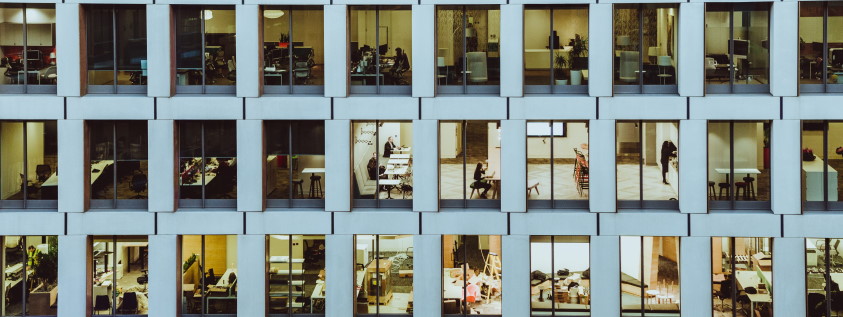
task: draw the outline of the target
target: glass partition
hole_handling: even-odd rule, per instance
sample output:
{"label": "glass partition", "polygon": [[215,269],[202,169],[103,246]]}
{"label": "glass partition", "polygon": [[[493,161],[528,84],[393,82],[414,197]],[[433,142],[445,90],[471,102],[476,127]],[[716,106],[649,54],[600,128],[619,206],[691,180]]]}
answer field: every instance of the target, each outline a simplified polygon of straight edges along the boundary
{"label": "glass partition", "polygon": [[325,315],[326,277],[325,265],[326,247],[325,235],[268,235],[267,242],[268,273],[267,277],[268,285],[268,317],[282,317],[290,314],[315,315]]}
{"label": "glass partition", "polygon": [[414,310],[412,302],[413,296],[413,235],[356,235],[354,252],[355,280],[354,296],[355,300],[355,317],[368,317],[412,315]]}
{"label": "glass partition", "polygon": [[197,317],[207,315],[237,316],[237,235],[186,235],[180,237],[181,257],[181,276],[182,316],[189,317]]}
{"label": "glass partition", "polygon": [[757,93],[769,91],[769,29],[770,3],[760,3],[707,3],[705,17],[705,63],[706,93]]}
{"label": "glass partition", "polygon": [[301,94],[321,94],[324,89],[324,14],[321,6],[264,6],[262,15],[263,25],[263,85],[264,93]]}
{"label": "glass partition", "polygon": [[531,316],[590,316],[591,305],[590,278],[590,236],[531,236],[530,241],[530,273]]}
{"label": "glass partition", "polygon": [[734,317],[745,316],[774,316],[773,308],[772,279],[773,275],[772,246],[773,238],[741,237],[713,237],[711,245],[712,249],[712,286],[713,296],[712,300],[714,316]]}
{"label": "glass partition", "polygon": [[500,78],[500,11],[499,6],[495,5],[482,6],[478,5],[470,6],[437,6],[437,80],[439,93],[487,93],[494,94],[499,92]]}
{"label": "glass partition", "polygon": [[365,93],[386,94],[390,93],[407,94],[411,93],[412,21],[411,10],[410,6],[351,6],[349,10],[350,72],[351,93]]}
{"label": "glass partition", "polygon": [[93,275],[91,295],[91,311],[95,314],[102,314],[116,316],[132,316],[147,315],[149,310],[148,291],[149,276],[148,271],[148,237],[139,237],[113,236],[111,237],[94,237],[91,252]]}
{"label": "glass partition", "polygon": [[54,4],[33,4],[0,4],[0,13],[4,17],[0,25],[1,34],[0,49],[2,56],[0,60],[0,66],[5,68],[4,76],[0,80],[0,93],[44,93],[55,94],[58,77],[56,62],[56,12]]}
{"label": "glass partition", "polygon": [[678,209],[679,178],[678,159],[679,121],[656,122],[655,121],[640,121],[618,121],[616,125],[616,158],[617,196],[619,208],[637,208]]}
{"label": "glass partition", "polygon": [[622,236],[620,242],[621,316],[672,316],[676,317],[680,316],[680,261],[679,257],[680,243],[679,237],[644,237]]}
{"label": "glass partition", "polygon": [[588,77],[588,5],[527,5],[524,10],[524,81],[526,93],[587,93]]}
{"label": "glass partition", "polygon": [[502,261],[501,236],[491,235],[442,235],[443,245],[443,315],[450,317],[476,315],[485,315],[500,316],[502,312]]}

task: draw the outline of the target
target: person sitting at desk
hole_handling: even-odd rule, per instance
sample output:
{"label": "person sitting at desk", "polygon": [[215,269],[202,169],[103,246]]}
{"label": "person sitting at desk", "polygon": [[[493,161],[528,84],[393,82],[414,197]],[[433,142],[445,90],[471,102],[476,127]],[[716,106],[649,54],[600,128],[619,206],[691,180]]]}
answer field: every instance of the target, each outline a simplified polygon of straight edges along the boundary
{"label": "person sitting at desk", "polygon": [[479,196],[484,199],[488,197],[486,195],[488,190],[493,186],[485,180],[485,169],[482,162],[478,162],[475,169],[474,174],[474,183],[471,185],[476,189],[481,189],[485,190]]}
{"label": "person sitting at desk", "polygon": [[384,146],[384,152],[383,157],[388,158],[391,156],[394,150],[400,150],[401,148],[402,147],[394,145],[394,140],[392,136],[389,136]]}

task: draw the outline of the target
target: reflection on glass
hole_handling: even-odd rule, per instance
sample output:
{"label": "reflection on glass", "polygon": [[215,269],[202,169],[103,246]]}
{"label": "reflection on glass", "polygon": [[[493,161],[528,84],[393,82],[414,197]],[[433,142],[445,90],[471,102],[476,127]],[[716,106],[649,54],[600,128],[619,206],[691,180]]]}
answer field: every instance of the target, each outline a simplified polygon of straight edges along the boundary
{"label": "reflection on glass", "polygon": [[635,122],[618,122],[616,130],[617,148],[617,187],[619,200],[676,200],[678,196],[678,122],[650,122],[639,121]]}
{"label": "reflection on glass", "polygon": [[412,49],[411,26],[411,12],[409,6],[358,6],[350,8],[350,19],[351,85],[409,85],[411,81],[411,57]]}
{"label": "reflection on glass", "polygon": [[[839,170],[843,169],[843,160],[841,156],[843,152],[843,122],[815,121],[803,121],[801,138],[803,151],[802,168],[803,173],[802,186],[803,201],[810,202],[835,202],[840,201],[841,195],[841,183]],[[825,204],[815,204],[809,203],[806,207],[814,209],[838,209],[838,207]]]}
{"label": "reflection on glass", "polygon": [[236,80],[236,39],[235,9],[224,6],[174,6],[174,12],[176,31],[176,49],[177,85],[234,85]]}
{"label": "reflection on glass", "polygon": [[293,85],[324,85],[324,42],[323,25],[324,15],[321,7],[301,6],[292,7],[280,6],[265,6],[263,10],[263,23],[264,85],[271,86],[283,85],[288,86],[292,80]]}
{"label": "reflection on glass", "polygon": [[236,126],[234,121],[186,121],[179,123],[179,146],[180,160],[179,171],[180,199],[236,199]]}
{"label": "reflection on glass", "polygon": [[501,142],[500,121],[464,121],[460,122],[440,122],[440,199],[499,199],[501,168],[500,160]]}
{"label": "reflection on glass", "polygon": [[114,315],[146,315],[148,311],[148,243],[146,237],[98,237],[93,239],[92,254],[93,277],[91,297],[92,311],[99,314]]}
{"label": "reflection on glass", "polygon": [[615,84],[618,85],[640,84],[640,68],[641,59],[640,55],[641,47],[641,39],[639,35],[641,28],[640,10],[638,5],[616,5],[614,10],[615,46],[615,58],[617,61],[615,64],[616,79]]}
{"label": "reflection on glass", "polygon": [[438,82],[439,86],[492,85],[499,85],[500,75],[500,56],[499,52],[500,34],[500,11],[498,6],[438,6],[437,11],[437,52]]}
{"label": "reflection on glass", "polygon": [[312,313],[325,314],[325,275],[325,236],[295,235],[269,235],[268,240],[268,311],[270,315],[291,313],[296,314],[303,314]]}
{"label": "reflection on glass", "polygon": [[769,192],[770,176],[769,172],[770,160],[770,122],[710,122],[708,134],[709,200],[732,200],[769,201]]}
{"label": "reflection on glass", "polygon": [[678,317],[680,313],[679,248],[679,237],[640,237],[622,236],[620,241],[621,255],[621,310],[622,316],[673,316]]}
{"label": "reflection on glass", "polygon": [[502,266],[501,237],[488,235],[443,235],[443,315],[500,315],[502,310]]}
{"label": "reflection on glass", "polygon": [[57,199],[58,178],[57,173],[57,150],[56,121],[36,122],[18,122],[2,121],[0,125],[0,175],[0,201],[7,200],[21,201],[26,200],[53,200]]}
{"label": "reflection on glass", "polygon": [[412,199],[412,122],[355,121],[352,125],[353,133],[353,173],[356,190],[354,194],[354,199]]}
{"label": "reflection on glass", "polygon": [[267,198],[272,199],[324,199],[324,182],[325,150],[324,121],[317,121],[302,120],[298,121],[265,121],[267,163],[266,170],[266,186]]}
{"label": "reflection on glass", "polygon": [[772,238],[743,238],[713,237],[711,245],[712,249],[712,266],[713,316],[734,317],[767,316],[773,316],[772,271]]}
{"label": "reflection on glass", "polygon": [[3,299],[0,303],[0,314],[7,316],[55,316],[57,312],[57,297],[58,289],[57,285],[58,271],[58,240],[56,236],[0,236],[3,247],[0,256],[4,258],[3,266],[4,274],[0,274],[0,281],[4,286]]}
{"label": "reflection on glass", "polygon": [[587,84],[587,79],[582,76],[588,70],[588,7],[577,5],[559,5],[550,7],[544,6],[526,7],[524,13],[524,37],[525,85],[576,85]]}
{"label": "reflection on glass", "polygon": [[87,20],[87,47],[88,85],[146,85],[146,6],[128,5],[113,6],[109,5],[93,5],[86,7],[85,13]]}
{"label": "reflection on glass", "polygon": [[414,312],[412,305],[407,303],[412,299],[413,287],[413,235],[357,235],[355,246],[355,314],[400,315],[410,315]]}
{"label": "reflection on glass", "polygon": [[[0,46],[4,56],[5,75],[0,82],[0,86],[7,85],[55,85],[57,79],[55,35],[56,31],[55,18],[55,5],[41,4],[1,4],[0,13],[5,17],[0,24],[2,28],[3,40]],[[24,44],[24,34],[26,34],[26,41]]]}
{"label": "reflection on glass", "polygon": [[181,274],[182,307],[182,312],[186,314],[236,314],[237,308],[237,236],[233,235],[187,235],[181,237]]}
{"label": "reflection on glass", "polygon": [[676,21],[678,9],[676,5],[659,5],[653,4],[639,5],[624,4],[615,6],[614,18],[615,38],[615,59],[616,85],[675,85],[676,67],[675,53],[677,49],[676,32]]}
{"label": "reflection on glass", "polygon": [[[89,141],[90,147],[91,199],[145,199],[147,194],[147,124],[143,121],[90,121],[89,125],[90,137]],[[118,186],[113,186],[115,178]]]}
{"label": "reflection on glass", "polygon": [[527,172],[528,200],[587,200],[589,187],[588,154],[588,135],[587,124],[583,122],[541,121],[527,122]]}
{"label": "reflection on glass", "polygon": [[531,297],[531,315],[536,316],[567,316],[573,314],[580,316],[590,316],[590,253],[588,236],[532,236],[530,245]]}
{"label": "reflection on glass", "polygon": [[769,3],[747,4],[711,3],[706,5],[705,25],[706,59],[705,57],[706,84],[712,85],[727,84],[769,84]]}

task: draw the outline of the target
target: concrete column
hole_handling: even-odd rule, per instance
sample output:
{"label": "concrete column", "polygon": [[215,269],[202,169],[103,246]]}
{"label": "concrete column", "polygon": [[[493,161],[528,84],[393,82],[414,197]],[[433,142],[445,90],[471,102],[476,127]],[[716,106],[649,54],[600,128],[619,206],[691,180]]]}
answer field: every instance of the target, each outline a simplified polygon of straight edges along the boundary
{"label": "concrete column", "polygon": [[266,271],[267,266],[266,259],[266,236],[262,235],[239,235],[237,245],[237,265],[238,269],[237,274],[238,287],[237,302],[237,316],[266,316],[266,310],[267,278]]}
{"label": "concrete column", "polygon": [[58,3],[56,6],[56,26],[56,60],[58,80],[57,81],[57,96],[81,96],[84,92],[86,85],[83,58],[84,54],[82,37],[85,33],[84,23],[82,23],[82,9],[81,4],[75,3]]}
{"label": "concrete column", "polygon": [[772,96],[796,96],[798,85],[798,68],[799,46],[797,45],[799,38],[798,32],[799,18],[797,12],[799,12],[799,4],[797,1],[771,2],[769,48],[770,56],[769,68],[770,66],[770,88]]}
{"label": "concrete column", "polygon": [[148,138],[154,142],[148,149],[148,188],[149,194],[148,207],[150,212],[171,212],[175,211],[176,205],[177,193],[175,188],[177,171],[175,159],[176,154],[175,145],[175,124],[173,120],[148,120]]}
{"label": "concrete column", "polygon": [[526,212],[527,163],[526,161],[527,153],[526,136],[527,132],[526,125],[526,120],[502,120],[501,123],[501,185],[502,189],[501,198],[501,209],[505,212]]}
{"label": "concrete column", "polygon": [[239,163],[237,167],[237,187],[238,191],[237,208],[238,211],[262,211],[264,208],[265,195],[264,176],[264,168],[266,164],[266,160],[263,153],[263,122],[260,120],[237,120],[237,156]]}
{"label": "concrete column", "polygon": [[413,276],[414,308],[413,317],[442,317],[442,310],[437,308],[442,306],[442,293],[443,287],[442,283],[443,279],[442,260],[442,239],[441,235],[417,235],[413,237],[413,250],[414,255],[413,260],[414,275]]}
{"label": "concrete column", "polygon": [[434,120],[413,120],[413,172],[415,176],[413,179],[413,211],[438,211],[439,207],[439,171],[438,173],[439,164],[438,121]]}
{"label": "concrete column", "polygon": [[612,96],[614,50],[612,46],[613,30],[611,26],[613,20],[612,7],[612,3],[591,3],[589,10],[589,82],[589,96]]}
{"label": "concrete column", "polygon": [[263,59],[262,50],[263,41],[261,37],[262,31],[260,27],[263,18],[258,5],[250,4],[236,5],[236,26],[237,34],[236,38],[237,68],[237,97],[258,97],[260,94],[262,70],[261,63]]}
{"label": "concrete column", "polygon": [[[434,97],[435,93],[437,62],[437,48],[435,32],[436,12],[434,5],[413,5],[412,8],[412,71],[412,97]],[[414,192],[414,200],[416,196]]]}
{"label": "concrete column", "polygon": [[330,5],[324,7],[324,21],[326,21],[324,29],[324,41],[325,95],[327,97],[344,97],[348,96],[348,58],[347,5]]}
{"label": "concrete column", "polygon": [[590,210],[593,212],[616,212],[616,184],[615,147],[615,120],[590,120],[589,129],[589,163],[590,167],[589,172],[589,177],[590,187],[598,189],[600,191],[590,191],[589,200]]}
{"label": "concrete column", "polygon": [[526,235],[507,235],[502,237],[502,266],[503,276],[502,285],[503,292],[502,317],[530,316],[530,274],[531,270],[530,263],[530,236]]}
{"label": "concrete column", "polygon": [[500,6],[501,10],[500,32],[499,36],[500,42],[500,60],[505,62],[500,64],[501,92],[502,97],[523,97],[524,73],[524,65],[523,61],[524,51],[524,6],[520,4],[508,4]]}
{"label": "concrete column", "polygon": [[181,272],[181,260],[179,256],[181,249],[177,235],[149,235],[149,280],[148,284],[149,294],[149,316],[171,317],[175,317],[180,309],[180,304],[182,300],[182,295],[178,293],[179,279],[178,273]]}
{"label": "concrete column", "polygon": [[91,315],[90,281],[92,280],[89,257],[90,246],[88,242],[88,237],[84,235],[62,235],[58,237],[59,250],[58,257],[58,291],[57,304],[59,317],[86,317]]}
{"label": "concrete column", "polygon": [[164,35],[162,36],[149,36],[147,40],[147,94],[151,97],[170,97],[175,93],[174,50],[174,30],[172,24],[172,12],[170,6],[166,4],[150,4],[146,6],[147,10],[147,34],[152,35]]}
{"label": "concrete column", "polygon": [[595,250],[600,252],[591,252],[590,265],[591,263],[591,316],[620,316],[620,291],[620,239],[616,236],[591,236],[591,250]]}
{"label": "concrete column", "polygon": [[86,182],[88,172],[88,168],[85,159],[87,148],[85,145],[85,124],[83,120],[59,120],[57,123],[58,137],[58,167],[62,169],[58,181],[58,195],[59,201],[58,210],[61,212],[84,212],[87,208],[89,187]]}
{"label": "concrete column", "polygon": [[355,279],[354,262],[354,256],[355,246],[354,235],[328,235],[326,238],[326,283],[339,286],[326,292],[326,317],[351,317],[355,315],[355,299],[353,295]]}
{"label": "concrete column", "polygon": [[327,120],[325,123],[326,140],[325,141],[326,157],[332,159],[326,162],[325,185],[325,211],[350,211],[351,205],[351,171],[350,158],[351,156],[349,143],[351,139],[351,124],[350,120]]}
{"label": "concrete column", "polygon": [[773,245],[773,276],[772,280],[773,296],[773,310],[777,316],[804,316],[806,309],[806,275],[804,274],[806,262],[805,249],[806,243],[803,238],[774,238]]}
{"label": "concrete column", "polygon": [[675,56],[677,65],[677,78],[678,88],[680,96],[703,96],[705,87],[704,78],[704,64],[705,46],[704,48],[705,3],[699,2],[685,2],[680,4],[678,19],[678,55]]}
{"label": "concrete column", "polygon": [[771,135],[771,190],[771,203],[773,212],[777,214],[801,214],[801,185],[802,181],[801,170],[801,126],[799,120],[773,120]]}
{"label": "concrete column", "polygon": [[706,157],[707,159],[707,121],[703,120],[681,120],[679,126],[678,157],[680,161],[679,168],[679,197],[680,211],[684,213],[707,213],[707,208],[708,190],[707,186],[708,170]]}
{"label": "concrete column", "polygon": [[711,268],[711,237],[681,237],[680,246],[680,284],[681,312],[682,316],[691,317],[710,317],[712,301],[711,298],[712,273]]}

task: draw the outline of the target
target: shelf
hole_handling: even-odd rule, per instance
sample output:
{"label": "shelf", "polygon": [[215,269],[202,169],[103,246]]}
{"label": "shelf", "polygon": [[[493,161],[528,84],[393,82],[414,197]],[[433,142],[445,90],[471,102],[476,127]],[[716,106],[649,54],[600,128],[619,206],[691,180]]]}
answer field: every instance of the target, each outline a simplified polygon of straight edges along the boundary
{"label": "shelf", "polygon": [[[290,263],[289,261],[289,257],[287,256],[271,256],[269,260],[269,263]],[[304,259],[302,258],[298,258],[300,259],[294,259],[293,258],[292,263],[304,263]]]}

